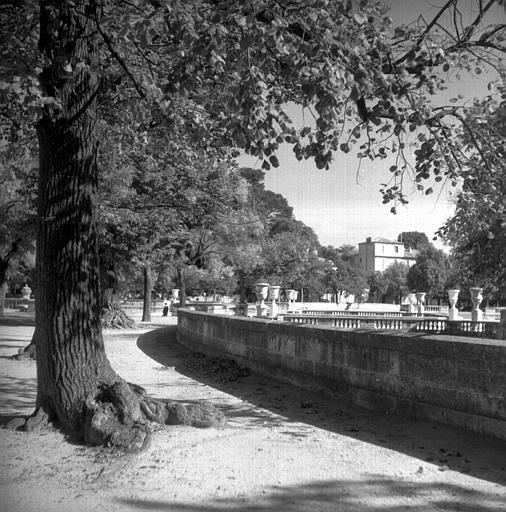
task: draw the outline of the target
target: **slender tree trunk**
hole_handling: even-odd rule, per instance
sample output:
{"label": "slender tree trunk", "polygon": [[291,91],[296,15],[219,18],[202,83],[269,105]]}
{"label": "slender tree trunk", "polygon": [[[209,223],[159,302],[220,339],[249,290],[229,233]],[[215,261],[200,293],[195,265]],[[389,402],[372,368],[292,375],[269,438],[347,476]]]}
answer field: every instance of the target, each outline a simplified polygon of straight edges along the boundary
{"label": "slender tree trunk", "polygon": [[177,277],[178,279],[180,292],[179,293],[179,305],[180,307],[184,307],[186,303],[186,289],[185,285],[184,272],[182,268],[178,268],[177,271]]}
{"label": "slender tree trunk", "polygon": [[143,307],[143,311],[142,322],[151,322],[151,300],[152,286],[151,271],[149,263],[145,263],[143,271],[144,277],[144,292]]}
{"label": "slender tree trunk", "polygon": [[5,277],[5,276],[0,275],[0,317],[5,315],[5,301],[7,290],[7,281]]}
{"label": "slender tree trunk", "polygon": [[16,251],[16,247],[13,243],[13,249],[11,249],[5,257],[0,258],[0,316],[4,316],[5,310],[5,301],[7,290],[7,271],[9,267],[9,263],[11,258]]}

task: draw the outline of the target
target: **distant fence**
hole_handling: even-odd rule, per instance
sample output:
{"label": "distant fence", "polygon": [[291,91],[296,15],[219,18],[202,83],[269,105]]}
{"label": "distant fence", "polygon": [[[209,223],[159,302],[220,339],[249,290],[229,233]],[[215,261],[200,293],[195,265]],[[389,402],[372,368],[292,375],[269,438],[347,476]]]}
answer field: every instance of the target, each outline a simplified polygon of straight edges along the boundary
{"label": "distant fence", "polygon": [[16,297],[18,298],[5,298],[4,303],[4,307],[7,309],[12,309],[26,311],[34,311],[35,303],[34,299],[27,300],[27,299]]}
{"label": "distant fence", "polygon": [[[120,301],[120,303],[122,308],[128,311],[130,309],[143,309],[143,303],[144,303],[143,299],[124,299]],[[163,309],[163,301],[151,301],[150,309],[152,312]]]}

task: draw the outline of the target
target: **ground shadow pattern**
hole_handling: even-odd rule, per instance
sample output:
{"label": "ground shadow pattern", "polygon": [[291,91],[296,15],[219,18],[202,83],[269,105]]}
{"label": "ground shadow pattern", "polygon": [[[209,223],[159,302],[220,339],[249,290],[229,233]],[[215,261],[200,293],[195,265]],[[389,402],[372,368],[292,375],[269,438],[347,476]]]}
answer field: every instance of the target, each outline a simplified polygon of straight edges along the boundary
{"label": "ground shadow pattern", "polygon": [[473,491],[461,486],[442,484],[405,482],[378,477],[362,481],[326,481],[293,487],[272,487],[266,495],[254,497],[212,501],[205,504],[182,503],[144,499],[118,499],[121,504],[130,506],[136,510],[183,512],[306,512],[310,511],[327,512],[424,512],[435,510],[454,512],[497,512],[505,509],[504,498],[494,494]]}
{"label": "ground shadow pattern", "polygon": [[[309,392],[265,377],[252,374],[227,360],[221,361],[193,352],[176,340],[176,326],[170,326],[140,335],[137,345],[147,355],[161,364],[160,370],[171,367],[181,374],[243,399],[240,405],[229,406],[218,404],[230,422],[237,416],[247,420],[246,424],[253,428],[266,425],[274,427],[284,427],[287,422],[307,424],[362,441],[391,449],[439,466],[441,472],[450,469],[506,486],[506,442],[448,426],[417,420],[413,420],[361,409],[346,401],[330,399],[317,392]],[[284,433],[290,436],[308,436],[307,429],[294,428]]]}

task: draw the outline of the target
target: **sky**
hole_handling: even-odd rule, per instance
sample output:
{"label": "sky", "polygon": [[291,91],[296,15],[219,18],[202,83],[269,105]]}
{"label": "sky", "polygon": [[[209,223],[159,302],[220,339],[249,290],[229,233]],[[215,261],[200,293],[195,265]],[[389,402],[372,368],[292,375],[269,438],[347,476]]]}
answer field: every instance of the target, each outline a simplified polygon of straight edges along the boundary
{"label": "sky", "polygon": [[[321,244],[338,247],[344,244],[356,245],[369,236],[395,240],[401,231],[423,231],[431,240],[437,231],[454,212],[453,198],[457,191],[454,187],[449,186],[443,190],[434,187],[435,193],[427,196],[415,191],[413,184],[407,186],[409,205],[398,207],[396,216],[389,211],[392,205],[383,203],[379,189],[389,178],[388,168],[394,163],[387,160],[380,162],[363,162],[360,171],[353,150],[348,154],[337,153],[329,170],[318,170],[312,160],[296,161],[290,146],[284,144],[277,155],[280,163],[280,167],[266,172],[265,181],[266,188],[284,196],[293,208],[295,217],[312,228],[318,236]],[[414,15],[422,11],[428,20],[437,10],[437,6],[445,4],[444,0],[387,0],[391,8],[390,15],[395,25],[412,21]],[[438,96],[438,101],[444,102],[460,93],[468,99],[485,93],[487,84],[495,77],[490,73],[450,83],[449,89]],[[302,127],[310,123],[302,110],[294,108],[291,113],[295,126]],[[239,159],[239,166],[260,167],[261,162],[244,154]],[[473,12],[472,1],[465,0],[462,13],[470,17]],[[441,240],[436,240],[434,245],[444,248]]]}

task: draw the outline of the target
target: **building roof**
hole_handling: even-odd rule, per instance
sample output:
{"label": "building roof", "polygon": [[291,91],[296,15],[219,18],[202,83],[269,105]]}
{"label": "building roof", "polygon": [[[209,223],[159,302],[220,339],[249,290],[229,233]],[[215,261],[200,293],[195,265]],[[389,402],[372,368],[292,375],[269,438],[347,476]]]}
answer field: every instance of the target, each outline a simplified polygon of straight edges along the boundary
{"label": "building roof", "polygon": [[371,238],[373,237],[367,237],[365,242],[360,242],[363,243],[379,243],[388,244],[403,245],[403,243],[401,242],[389,240],[381,237]]}

